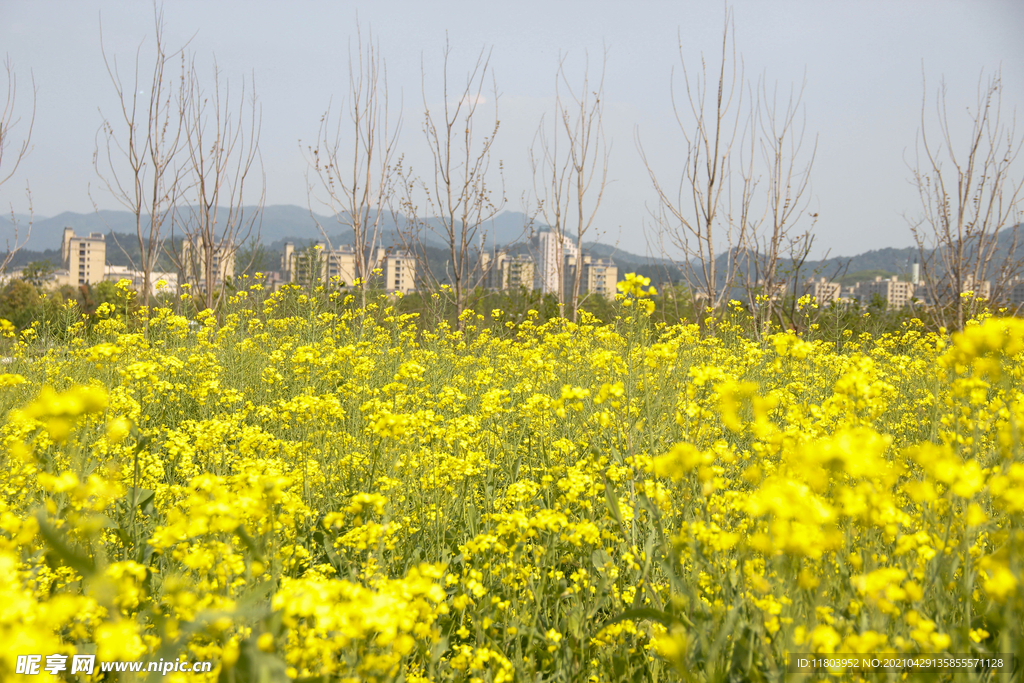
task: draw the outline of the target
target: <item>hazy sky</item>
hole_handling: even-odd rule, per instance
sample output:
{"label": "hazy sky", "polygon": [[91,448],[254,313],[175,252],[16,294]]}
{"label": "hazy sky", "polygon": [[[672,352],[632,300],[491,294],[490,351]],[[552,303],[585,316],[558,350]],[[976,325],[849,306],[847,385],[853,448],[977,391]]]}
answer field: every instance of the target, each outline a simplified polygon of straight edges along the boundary
{"label": "hazy sky", "polygon": [[[669,86],[674,67],[680,92],[680,50],[690,73],[698,70],[702,51],[713,64],[721,42],[724,8],[720,2],[551,2],[430,2],[177,1],[166,2],[167,44],[176,47],[195,34],[190,46],[205,63],[214,55],[233,88],[253,76],[264,116],[260,146],[266,171],[267,204],[306,204],[305,162],[298,140],[310,142],[332,96],[336,107],[346,93],[348,44],[355,33],[355,18],[373,31],[386,60],[393,101],[405,104],[401,148],[414,169],[425,172],[431,162],[422,133],[421,57],[427,74],[428,102],[442,100],[436,86],[446,31],[453,50],[450,65],[454,79],[463,79],[482,48],[493,48],[491,64],[497,85],[500,128],[493,151],[505,168],[508,209],[521,210],[520,196],[534,187],[527,156],[541,115],[552,110],[557,59],[565,53],[569,79],[580,79],[585,53],[589,52],[592,76],[607,46],[605,132],[611,145],[609,183],[595,225],[604,241],[638,253],[646,250],[641,226],[658,203],[634,140],[638,133],[660,180],[678,185],[686,143],[673,115]],[[932,99],[940,79],[946,79],[950,117],[966,123],[967,108],[976,102],[979,77],[1002,68],[1004,114],[1024,114],[1024,1],[904,1],[748,0],[733,4],[736,42],[749,81],[763,77],[784,92],[807,77],[804,95],[808,144],[817,136],[817,153],[812,173],[812,210],[818,213],[817,244],[838,256],[912,243],[904,216],[920,211],[916,192],[907,180],[921,114],[923,69]],[[148,2],[0,0],[0,53],[7,53],[18,76],[22,133],[29,110],[29,71],[39,89],[32,151],[13,179],[0,188],[0,207],[25,213],[24,185],[29,181],[36,215],[92,211],[89,188],[101,208],[118,208],[98,187],[91,159],[102,114],[114,116],[117,103],[100,54],[100,20],[107,50],[125,66],[144,39],[143,56],[152,45],[153,9]],[[493,116],[491,97],[480,114]]]}

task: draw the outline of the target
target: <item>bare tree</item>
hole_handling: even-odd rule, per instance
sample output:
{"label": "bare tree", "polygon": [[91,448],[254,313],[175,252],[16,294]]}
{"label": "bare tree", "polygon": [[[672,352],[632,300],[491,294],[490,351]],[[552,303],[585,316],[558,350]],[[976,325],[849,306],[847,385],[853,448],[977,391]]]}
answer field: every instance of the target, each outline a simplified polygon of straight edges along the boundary
{"label": "bare tree", "polygon": [[[529,154],[539,208],[554,237],[554,257],[560,315],[564,317],[567,302],[574,322],[580,302],[581,279],[583,271],[583,238],[591,227],[601,202],[607,179],[609,152],[602,125],[604,76],[607,57],[605,52],[600,78],[595,89],[591,89],[588,57],[579,91],[574,90],[565,74],[565,58],[560,56],[555,79],[555,119],[550,132],[542,119]],[[566,292],[564,247],[571,240],[576,250],[576,264],[572,284]]]}
{"label": "bare tree", "polygon": [[[651,212],[657,226],[657,250],[673,258],[686,280],[694,310],[716,311],[732,293],[737,277],[737,253],[745,244],[751,195],[755,179],[749,167],[742,173],[734,173],[735,167],[752,158],[740,159],[735,146],[745,132],[752,131],[752,106],[743,104],[742,65],[737,63],[731,14],[727,9],[717,79],[710,80],[706,60],[692,82],[682,57],[682,40],[680,35],[679,50],[689,110],[684,114],[676,98],[673,72],[671,93],[675,115],[686,142],[685,165],[677,188],[673,191],[660,182],[637,134],[636,144],[659,198],[659,208]],[[725,262],[720,270],[717,260],[719,253],[724,253]]]}
{"label": "bare tree", "polygon": [[[173,220],[175,203],[181,189],[181,165],[177,164],[182,145],[182,126],[185,109],[174,102],[175,93],[164,73],[176,60],[182,61],[177,94],[181,102],[185,81],[184,46],[169,53],[164,42],[165,25],[162,9],[154,4],[154,24],[155,48],[151,70],[143,82],[142,67],[143,42],[137,47],[132,79],[126,87],[119,71],[116,58],[109,58],[103,45],[102,25],[100,31],[101,52],[120,105],[120,117],[116,123],[104,117],[97,138],[93,161],[96,173],[115,200],[134,215],[140,263],[131,265],[143,272],[142,295],[147,302],[151,291],[152,273],[163,250],[166,223]],[[121,247],[126,256],[133,261],[125,249]],[[100,213],[94,199],[94,208]]]}
{"label": "bare tree", "polygon": [[[400,232],[404,245],[416,254],[418,279],[429,289],[442,295],[454,308],[462,329],[461,315],[473,289],[483,284],[487,272],[478,238],[482,241],[481,227],[498,213],[505,204],[502,164],[498,163],[498,173],[502,183],[500,196],[495,198],[489,184],[491,149],[499,127],[497,89],[491,76],[495,112],[493,125],[488,124],[489,133],[481,137],[475,129],[478,118],[478,107],[485,101],[484,86],[490,69],[489,54],[481,51],[462,88],[454,93],[449,84],[449,58],[452,50],[446,40],[443,58],[443,105],[439,116],[431,112],[426,89],[426,68],[422,67],[422,86],[424,109],[423,130],[433,159],[433,178],[425,181],[414,179],[410,172],[402,176],[404,210],[409,221]],[[435,273],[427,260],[427,234],[432,234],[440,239],[447,257],[445,274]],[[425,194],[425,209],[434,219],[420,219],[411,196],[417,189]]]}
{"label": "bare tree", "polygon": [[[187,204],[187,216],[179,222],[184,236],[170,254],[183,277],[198,289],[196,300],[198,307],[217,309],[224,296],[226,285],[234,270],[234,260],[241,244],[252,238],[258,240],[261,213],[265,198],[265,178],[259,153],[261,111],[255,92],[247,96],[244,79],[236,110],[228,81],[222,84],[220,71],[214,63],[213,90],[204,91],[194,60],[190,60],[186,76],[185,94],[182,100],[184,147],[187,158],[186,166],[187,190],[183,195]],[[252,184],[254,173],[259,184],[259,197],[254,207],[246,208],[244,202],[246,186]]]}
{"label": "bare tree", "polygon": [[[390,173],[396,152],[396,143],[401,127],[401,113],[392,124],[390,117],[386,67],[371,31],[365,48],[357,23],[357,47],[355,60],[349,53],[348,122],[343,130],[343,118],[339,117],[335,126],[331,126],[332,114],[330,109],[322,116],[315,146],[308,147],[308,160],[319,181],[321,194],[316,196],[307,176],[310,196],[329,209],[339,225],[350,227],[353,233],[352,244],[361,305],[365,306],[367,290],[376,261],[376,249],[380,241],[391,191]],[[330,249],[329,237],[310,206],[310,212]]]}
{"label": "bare tree", "polygon": [[1010,177],[1024,141],[1017,136],[1014,121],[1006,122],[1002,116],[1001,98],[1003,87],[999,72],[987,80],[980,79],[976,107],[968,112],[972,126],[970,134],[961,146],[954,140],[956,122],[951,122],[947,111],[945,82],[940,83],[935,102],[935,138],[929,135],[927,86],[922,104],[922,117],[911,181],[918,191],[923,214],[909,222],[919,253],[923,285],[937,323],[951,329],[959,329],[987,303],[980,298],[987,280],[991,285],[988,300],[997,304],[1006,303],[1012,286],[1021,273],[1022,260],[1017,253],[1024,180]]}
{"label": "bare tree", "polygon": [[791,91],[784,107],[780,106],[776,87],[770,94],[762,77],[757,87],[757,105],[754,109],[756,135],[751,135],[751,142],[756,146],[761,163],[758,169],[764,173],[763,211],[758,216],[751,213],[750,206],[756,183],[751,181],[752,164],[743,164],[744,201],[741,214],[747,237],[745,248],[740,256],[745,280],[744,285],[758,335],[770,331],[770,322],[777,316],[782,323],[781,311],[776,309],[787,290],[797,296],[799,274],[809,255],[813,240],[810,228],[797,235],[794,230],[806,213],[810,198],[809,189],[810,177],[817,146],[816,139],[806,160],[802,160],[806,128],[801,106],[806,80],[797,91]]}
{"label": "bare tree", "polygon": [[[777,279],[781,291],[791,294],[771,302],[771,313],[783,329],[790,329],[797,332],[803,332],[797,312],[805,309],[801,304],[801,289],[806,282],[806,277],[811,279],[826,270],[830,251],[826,251],[816,265],[809,266],[808,261],[814,242],[813,223],[817,220],[818,214],[814,213],[809,215],[812,221],[812,227],[802,232],[786,236],[783,248],[786,264],[779,269]],[[829,281],[833,281],[843,276],[848,268],[849,261],[836,263],[831,269],[831,273],[825,277]],[[769,331],[767,324],[763,332]],[[817,304],[827,303],[823,301]]]}
{"label": "bare tree", "polygon": [[[14,144],[13,130],[22,120],[15,117],[15,112],[17,97],[17,79],[11,60],[7,56],[4,63],[7,80],[5,103],[0,112],[0,187],[13,177],[18,167],[31,149],[31,138],[36,110],[36,97],[37,91],[33,76],[32,81],[32,112],[27,125],[27,130],[20,144]],[[0,274],[4,273],[17,252],[27,243],[31,233],[31,191],[26,187],[29,204],[30,217],[24,237],[19,235],[20,226],[12,205],[10,209],[11,221],[11,233],[5,240],[6,252],[0,265]]]}

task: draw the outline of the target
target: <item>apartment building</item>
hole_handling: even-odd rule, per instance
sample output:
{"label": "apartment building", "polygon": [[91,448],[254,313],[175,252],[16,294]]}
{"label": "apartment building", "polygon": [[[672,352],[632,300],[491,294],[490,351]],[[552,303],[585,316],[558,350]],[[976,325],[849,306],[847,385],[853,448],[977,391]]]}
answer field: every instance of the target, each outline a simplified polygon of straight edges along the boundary
{"label": "apartment building", "polygon": [[[333,249],[329,248],[326,242],[319,241],[305,248],[297,249],[294,243],[285,243],[281,266],[281,280],[305,286],[328,283],[335,278],[343,285],[351,286],[358,277],[356,253],[351,245],[341,245]],[[371,276],[371,283],[376,276],[376,283],[389,293],[399,292],[405,295],[415,290],[416,258],[407,252],[378,247],[373,253],[374,257],[370,266],[371,271],[379,271]]]}
{"label": "apartment building", "polygon": [[[501,250],[496,256],[487,276],[487,288],[500,291],[526,289],[532,289],[535,281],[535,266],[533,258],[527,255],[511,256]],[[489,255],[483,254],[482,265],[486,268],[489,264]]]}
{"label": "apartment building", "polygon": [[914,286],[912,282],[899,281],[897,275],[885,280],[877,275],[873,281],[860,282],[855,285],[854,296],[863,303],[870,303],[876,295],[887,301],[889,308],[901,308],[909,303],[914,295]]}
{"label": "apartment building", "polygon": [[351,245],[343,245],[331,250],[325,242],[319,241],[307,248],[297,250],[294,243],[285,242],[282,258],[281,270],[284,281],[309,286],[318,283],[326,284],[336,277],[344,285],[351,285],[356,278],[357,269],[355,253]]}
{"label": "apartment building", "polygon": [[759,279],[756,284],[762,296],[767,296],[771,302],[776,302],[785,297],[787,289],[787,283],[784,281],[775,283],[769,287],[766,283],[764,279]]}
{"label": "apartment building", "polygon": [[375,264],[382,272],[384,289],[389,293],[400,293],[404,295],[415,291],[416,267],[416,258],[408,251],[378,248],[376,253]]}
{"label": "apartment building", "polygon": [[827,280],[824,276],[816,280],[812,278],[809,279],[803,284],[801,296],[811,296],[821,305],[825,305],[833,302],[837,302],[841,299],[842,288],[840,284]]}
{"label": "apartment building", "polygon": [[568,236],[564,236],[560,241],[552,231],[544,231],[538,233],[533,239],[533,245],[537,255],[534,284],[534,289],[540,289],[542,293],[558,293],[559,279],[559,273],[566,257],[575,257],[579,255],[575,244]]}
{"label": "apartment building", "polygon": [[[972,293],[975,298],[989,300],[992,294],[992,283],[988,280],[976,281],[972,274],[966,274],[964,278],[960,290],[960,294]],[[955,298],[955,286],[951,280],[943,279],[935,283],[938,290],[937,295],[940,300],[948,302]],[[914,296],[926,307],[934,304],[929,287],[922,283],[915,290]],[[1003,295],[1010,298],[1011,304],[1013,295],[1013,283],[1008,283],[1007,288]]]}
{"label": "apartment building", "polygon": [[63,268],[67,270],[68,284],[75,288],[85,285],[92,285],[104,280],[104,273],[106,250],[105,237],[100,233],[92,233],[88,236],[76,236],[72,227],[65,227],[62,240],[61,253]]}
{"label": "apartment building", "polygon": [[[181,242],[181,263],[184,271],[179,277],[179,282],[188,284],[201,290],[205,287],[206,260],[208,249],[204,248],[201,243],[197,246],[193,241],[186,239]],[[219,285],[234,276],[235,248],[226,244],[212,250],[211,269],[214,276],[214,285]]]}
{"label": "apartment building", "polygon": [[1024,279],[1019,279],[1019,278],[1009,285],[1008,290],[1009,301],[1011,305],[1019,307],[1024,305]]}
{"label": "apartment building", "polygon": [[[108,265],[104,269],[104,280],[117,283],[122,280],[129,280],[133,289],[137,292],[141,292],[144,285],[144,275],[142,271],[133,269],[127,266]],[[150,296],[156,296],[161,293],[176,292],[178,284],[178,274],[173,272],[153,271],[150,275]],[[161,281],[165,283],[164,287],[158,288],[157,283]]]}
{"label": "apartment building", "polygon": [[571,295],[577,268],[581,269],[579,294],[582,296],[588,293],[592,293],[611,298],[616,294],[617,273],[617,265],[610,259],[595,258],[588,254],[583,254],[582,259],[569,254],[565,257],[564,276],[564,290],[567,301]]}
{"label": "apartment building", "polygon": [[991,299],[991,282],[987,280],[980,281],[976,281],[973,274],[968,274],[964,279],[963,285],[962,289],[963,293],[969,292],[973,292],[974,297],[978,299]]}

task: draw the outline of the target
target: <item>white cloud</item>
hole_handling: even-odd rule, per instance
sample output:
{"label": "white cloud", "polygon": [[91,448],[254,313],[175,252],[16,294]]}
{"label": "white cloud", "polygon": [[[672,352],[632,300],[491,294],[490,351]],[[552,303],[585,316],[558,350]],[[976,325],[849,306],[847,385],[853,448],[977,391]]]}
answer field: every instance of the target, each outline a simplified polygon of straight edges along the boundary
{"label": "white cloud", "polygon": [[473,105],[473,104],[478,105],[486,104],[488,100],[486,97],[481,94],[479,95],[469,95],[465,96],[460,100],[460,104]]}

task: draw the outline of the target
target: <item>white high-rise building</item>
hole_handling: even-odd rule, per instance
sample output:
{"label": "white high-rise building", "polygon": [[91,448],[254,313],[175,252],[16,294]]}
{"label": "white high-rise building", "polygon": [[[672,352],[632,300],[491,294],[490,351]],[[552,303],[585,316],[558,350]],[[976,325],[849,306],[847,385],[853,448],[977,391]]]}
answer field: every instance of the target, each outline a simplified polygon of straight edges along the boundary
{"label": "white high-rise building", "polygon": [[305,286],[330,283],[332,278],[336,278],[345,285],[351,285],[356,276],[356,254],[350,245],[344,245],[331,249],[325,241],[318,241],[310,248],[296,249],[294,243],[285,242],[281,268],[285,280]]}
{"label": "white high-rise building", "polygon": [[482,266],[487,272],[487,288],[498,291],[517,290],[523,288],[529,290],[533,288],[535,283],[535,270],[533,257],[526,255],[510,256],[504,251],[498,251],[493,264],[490,263],[490,256],[485,253],[481,255]]}
{"label": "white high-rise building", "polygon": [[610,259],[595,258],[588,254],[584,253],[581,259],[574,256],[567,256],[564,262],[564,290],[566,302],[570,300],[577,268],[582,260],[582,268],[579,293],[581,297],[589,293],[598,294],[610,299],[615,296],[618,270],[614,262]]}
{"label": "white high-rise building", "polygon": [[577,257],[579,255],[575,243],[567,236],[562,236],[561,245],[554,232],[547,231],[538,233],[535,239],[535,244],[537,252],[537,267],[535,273],[535,288],[540,289],[542,293],[558,293],[560,270],[564,269],[565,256]]}
{"label": "white high-rise building", "polygon": [[810,278],[804,283],[802,289],[802,294],[811,296],[816,300],[818,304],[823,305],[838,301],[841,297],[841,287],[840,283],[832,282],[823,277],[821,277],[817,280]]}
{"label": "white high-rise building", "polygon": [[383,278],[383,287],[389,294],[398,293],[405,295],[415,291],[416,272],[417,260],[412,253],[401,250],[392,250],[388,248],[377,248],[376,255],[375,269],[381,269]]}
{"label": "white high-rise building", "polygon": [[105,253],[105,236],[101,233],[92,233],[88,236],[75,236],[73,228],[65,226],[61,249],[62,265],[68,270],[68,284],[75,288],[85,285],[92,285],[104,280]]}
{"label": "white high-rise building", "polygon": [[186,238],[182,240],[180,248],[180,255],[183,271],[178,278],[179,284],[187,283],[201,291],[205,289],[205,267],[207,252],[211,257],[211,269],[214,279],[213,286],[218,286],[223,282],[234,277],[235,254],[236,250],[233,244],[224,243],[208,248],[201,236],[192,239]]}
{"label": "white high-rise building", "polygon": [[877,275],[873,281],[858,282],[855,286],[856,297],[864,304],[870,303],[876,294],[882,299],[888,301],[888,307],[894,309],[901,308],[909,303],[914,295],[914,287],[913,283],[898,280],[897,275],[885,280]]}

